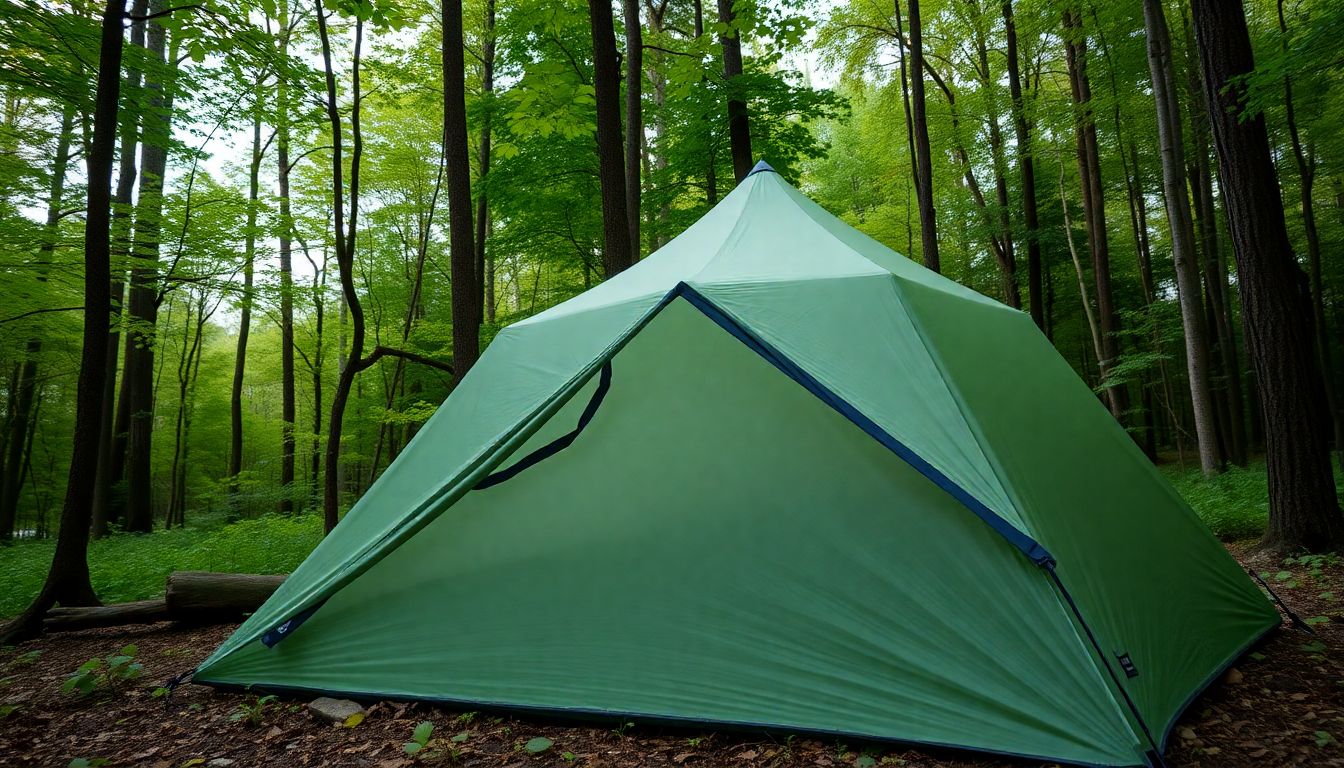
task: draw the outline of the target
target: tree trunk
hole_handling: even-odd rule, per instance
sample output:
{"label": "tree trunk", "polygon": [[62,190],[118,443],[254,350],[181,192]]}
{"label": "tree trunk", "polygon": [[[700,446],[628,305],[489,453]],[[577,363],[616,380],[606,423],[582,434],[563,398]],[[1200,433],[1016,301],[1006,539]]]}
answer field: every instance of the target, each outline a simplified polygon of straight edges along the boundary
{"label": "tree trunk", "polygon": [[1192,220],[1186,183],[1183,130],[1176,90],[1170,36],[1164,12],[1159,0],[1144,0],[1143,4],[1150,71],[1153,85],[1162,162],[1164,197],[1171,238],[1184,332],[1187,369],[1201,470],[1206,477],[1221,471],[1215,423],[1216,414],[1209,386],[1208,344]]}
{"label": "tree trunk", "polygon": [[443,30],[442,61],[444,88],[444,158],[447,174],[447,191],[449,214],[451,291],[453,350],[458,382],[474,364],[479,354],[483,275],[476,274],[476,256],[472,226],[470,164],[465,102],[465,76],[462,5],[460,0],[443,2],[442,17]]}
{"label": "tree trunk", "polygon": [[932,185],[930,138],[928,131],[924,74],[925,69],[919,0],[909,0],[909,21],[910,25],[909,46],[911,57],[911,90],[912,114],[915,142],[915,165],[918,176],[916,191],[919,210],[923,263],[926,267],[936,272],[941,271]]}
{"label": "tree trunk", "polygon": [[363,38],[363,20],[356,18],[352,71],[351,151],[348,230],[345,209],[344,161],[342,128],[325,9],[321,0],[314,0],[320,36],[326,88],[325,106],[331,132],[332,149],[331,154],[334,246],[341,285],[341,294],[350,316],[350,351],[346,364],[342,366],[333,398],[324,459],[325,465],[323,508],[325,530],[329,533],[339,522],[340,478],[340,445],[345,407],[361,360],[365,332],[363,311],[354,283],[354,255],[356,244],[360,162],[362,158],[362,135],[360,129],[360,60]]}
{"label": "tree trunk", "polygon": [[1228,288],[1228,277],[1218,235],[1217,211],[1214,198],[1212,164],[1209,154],[1209,112],[1200,74],[1197,47],[1185,15],[1182,16],[1187,52],[1187,81],[1191,118],[1193,165],[1194,171],[1190,177],[1193,196],[1196,204],[1198,232],[1201,246],[1205,289],[1214,317],[1213,327],[1217,338],[1217,359],[1225,381],[1222,392],[1228,425],[1225,441],[1229,461],[1244,468],[1249,462],[1246,428],[1245,404],[1240,358]]}
{"label": "tree trunk", "polygon": [[110,315],[110,228],[111,180],[118,129],[117,114],[121,77],[124,5],[121,0],[109,0],[103,12],[92,138],[87,155],[87,205],[84,246],[84,311],[81,360],[76,393],[74,433],[68,479],[55,552],[42,589],[26,611],[0,631],[0,644],[11,644],[40,632],[42,615],[54,604],[73,606],[99,604],[90,582],[87,555],[91,516],[92,489],[99,445],[103,383],[107,374],[105,357]]}
{"label": "tree trunk", "polygon": [[[30,422],[35,419],[35,397],[37,390],[38,361],[42,348],[42,336],[35,335],[26,342],[17,383],[11,390],[11,408],[0,472],[0,540],[10,540],[15,526],[19,494],[23,479],[21,470],[24,465]],[[67,105],[63,111],[51,173],[45,227],[35,266],[37,281],[45,285],[59,233],[60,212],[70,154],[70,147],[73,130],[74,108]]]}
{"label": "tree trunk", "polygon": [[1310,320],[1310,296],[1307,281],[1292,255],[1263,115],[1244,116],[1239,109],[1245,88],[1243,77],[1254,70],[1253,55],[1242,4],[1192,0],[1192,12],[1229,225],[1237,261],[1244,331],[1258,389],[1266,441],[1270,519],[1263,545],[1276,550],[1333,551],[1344,545],[1344,516],[1340,512],[1329,456],[1329,429],[1325,421],[1326,404]]}
{"label": "tree trunk", "polygon": [[476,268],[482,275],[484,294],[484,321],[493,326],[496,318],[494,262],[486,247],[489,230],[489,209],[486,182],[489,171],[491,152],[495,54],[496,50],[495,29],[495,0],[485,0],[485,26],[482,50],[481,85],[485,106],[479,133],[478,158],[478,182],[481,188],[477,196],[475,221],[476,231],[474,245],[476,249]]}
{"label": "tree trunk", "polygon": [[[148,533],[153,527],[152,449],[154,394],[153,380],[158,302],[158,265],[164,184],[171,131],[172,89],[171,66],[166,54],[167,29],[158,19],[148,22],[146,43],[148,58],[152,65],[145,79],[149,97],[144,118],[141,170],[136,218],[134,252],[136,265],[132,271],[125,373],[129,420],[127,447],[125,530]],[[151,14],[165,10],[165,0],[151,0],[148,7]]]}
{"label": "tree trunk", "polygon": [[974,35],[979,64],[979,74],[987,108],[988,132],[995,186],[996,210],[990,225],[996,233],[996,254],[1000,269],[1005,303],[1012,308],[1021,309],[1022,304],[1018,282],[1016,260],[1007,179],[1007,165],[1004,153],[1004,142],[999,120],[1000,111],[994,92],[999,83],[993,76],[990,64],[986,27],[988,22],[977,6]]}
{"label": "tree trunk", "polygon": [[281,496],[278,507],[281,513],[291,513],[294,509],[294,490],[296,443],[295,434],[296,406],[294,362],[294,334],[292,244],[294,224],[291,211],[290,188],[290,110],[287,62],[291,31],[287,0],[281,0],[277,5],[278,49],[281,65],[277,72],[276,127],[279,225],[278,235],[280,279],[281,361],[282,395]]}
{"label": "tree trunk", "polygon": [[727,111],[730,152],[734,169],[735,180],[738,184],[749,174],[754,164],[751,142],[748,105],[742,90],[741,76],[743,72],[740,30],[737,25],[732,0],[717,0],[718,22],[726,27],[727,31],[720,35],[723,63],[723,76],[728,89]]}
{"label": "tree trunk", "polygon": [[1026,117],[1018,57],[1016,27],[1011,0],[1004,0],[1002,6],[1006,38],[1006,57],[1017,153],[1021,180],[1021,192],[1023,204],[1023,219],[1027,252],[1028,290],[1031,317],[1038,327],[1044,330],[1045,322],[1043,307],[1042,261],[1039,237],[1039,223],[1036,196],[1034,153],[1032,147],[1031,127]]}
{"label": "tree trunk", "polygon": [[641,174],[644,130],[642,110],[643,60],[643,47],[639,0],[623,0],[626,50],[624,59],[626,88],[625,99],[625,182],[626,210],[629,221],[630,240],[633,260],[638,260],[640,253]]}
{"label": "tree trunk", "polygon": [[[315,490],[318,486],[322,462],[321,443],[323,412],[322,404],[323,396],[323,385],[325,305],[324,294],[326,286],[327,252],[324,247],[321,268],[314,264],[314,280],[313,295],[315,323],[315,347],[312,364],[313,410],[312,420],[313,434],[310,456],[310,469],[309,488]],[[304,250],[307,255],[306,244]]]}
{"label": "tree trunk", "polygon": [[[110,289],[113,317],[106,350],[106,374],[102,399],[103,413],[100,422],[100,445],[95,473],[95,485],[92,503],[92,536],[106,536],[110,522],[119,517],[122,505],[114,503],[111,486],[120,481],[124,462],[124,421],[118,426],[117,372],[120,350],[119,325],[123,311],[125,288],[126,260],[130,254],[130,236],[132,205],[137,173],[135,161],[141,108],[123,109],[120,119],[120,142],[118,179],[111,217],[111,253],[113,281]],[[138,98],[142,75],[137,67],[129,66],[126,72],[124,88],[128,97]],[[132,20],[129,25],[131,46],[143,48],[145,40],[145,21]],[[147,10],[147,0],[133,0],[131,7],[132,19],[144,16]]]}
{"label": "tree trunk", "polygon": [[[1317,352],[1323,377],[1323,385],[1332,422],[1334,443],[1339,455],[1340,466],[1344,471],[1344,417],[1332,379],[1332,347],[1329,341],[1323,293],[1321,241],[1316,221],[1314,201],[1314,186],[1317,164],[1314,152],[1311,148],[1304,149],[1296,118],[1291,76],[1285,76],[1284,83],[1285,119],[1300,180],[1300,206],[1307,249],[1311,294],[1312,313]],[[1288,35],[1283,0],[1277,0],[1277,13],[1281,34],[1286,48]]]}
{"label": "tree trunk", "polygon": [[1092,261],[1102,355],[1097,364],[1105,384],[1108,403],[1115,418],[1124,426],[1129,403],[1125,384],[1111,381],[1110,372],[1119,357],[1119,319],[1114,305],[1110,274],[1109,249],[1104,207],[1105,203],[1095,120],[1092,113],[1090,84],[1087,72],[1087,47],[1081,19],[1076,9],[1070,8],[1064,12],[1064,21],[1067,64],[1073,102],[1076,110],[1076,128],[1080,177],[1082,186],[1084,215]]}
{"label": "tree trunk", "polygon": [[[596,139],[601,193],[604,242],[603,256],[605,276],[609,278],[629,267],[633,262],[626,192],[620,109],[620,75],[610,0],[589,0],[591,31],[594,50],[594,72],[593,85],[596,104]],[[450,210],[452,196],[450,186]]]}
{"label": "tree trunk", "polygon": [[262,157],[261,130],[261,89],[259,80],[254,91],[252,151],[249,169],[249,192],[245,228],[243,278],[239,326],[230,401],[230,447],[228,476],[231,480],[230,493],[238,493],[237,477],[242,467],[243,437],[243,387],[252,308],[256,235],[257,205],[259,190],[259,176]]}

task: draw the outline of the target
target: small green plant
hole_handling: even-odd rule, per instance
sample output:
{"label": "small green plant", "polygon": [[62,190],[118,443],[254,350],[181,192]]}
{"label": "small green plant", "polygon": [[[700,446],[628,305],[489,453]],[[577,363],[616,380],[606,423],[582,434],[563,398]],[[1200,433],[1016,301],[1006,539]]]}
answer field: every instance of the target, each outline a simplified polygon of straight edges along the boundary
{"label": "small green plant", "polygon": [[96,657],[87,661],[67,677],[61,688],[63,693],[73,693],[79,696],[87,696],[100,687],[108,691],[115,691],[121,685],[139,678],[143,670],[142,664],[134,661],[137,650],[136,645],[132,644],[124,647],[115,654],[105,657]]}
{"label": "small green plant", "polygon": [[461,713],[454,719],[454,723],[463,726],[470,725],[475,720],[477,713],[473,711],[471,712],[465,712]]}
{"label": "small green plant", "polygon": [[463,731],[451,737],[450,741],[454,743],[461,743],[465,742],[469,739],[470,735],[470,731]]}
{"label": "small green plant", "polygon": [[21,709],[21,704],[0,704],[0,720],[4,720]]}
{"label": "small green plant", "polygon": [[704,741],[704,737],[691,737],[687,738],[686,742],[690,747],[694,748],[698,748]]}
{"label": "small green plant", "polygon": [[73,758],[68,764],[68,768],[98,768],[109,764],[108,758],[81,758]]}
{"label": "small green plant", "polygon": [[11,666],[24,666],[32,664],[42,655],[43,651],[35,649],[18,655],[11,662]]}
{"label": "small green plant", "polygon": [[524,744],[524,750],[530,754],[538,754],[549,749],[554,743],[551,739],[544,737],[534,737]]}
{"label": "small green plant", "polygon": [[250,701],[246,700],[238,704],[228,717],[231,722],[242,722],[246,725],[254,727],[260,725],[263,721],[278,697],[274,695],[255,697]]}
{"label": "small green plant", "polygon": [[1319,730],[1314,732],[1315,740],[1316,747],[1324,747],[1334,742],[1333,736],[1328,732]]}
{"label": "small green plant", "polygon": [[635,723],[631,722],[623,722],[613,729],[612,728],[612,733],[619,738],[624,738],[628,730],[634,727]]}
{"label": "small green plant", "polygon": [[857,758],[854,764],[858,768],[872,768],[877,765],[877,760],[870,755],[864,754]]}
{"label": "small green plant", "polygon": [[1289,557],[1284,560],[1285,565],[1296,565],[1306,568],[1310,576],[1317,578],[1322,576],[1326,568],[1339,565],[1341,561],[1339,554],[1333,553],[1307,554],[1295,557]]}
{"label": "small green plant", "polygon": [[573,762],[577,760],[577,756],[574,752],[566,751],[561,754],[562,759],[568,762]]}
{"label": "small green plant", "polygon": [[403,751],[409,755],[415,755],[420,753],[428,747],[435,727],[431,721],[423,721],[416,726],[411,737],[411,741],[406,742],[403,746]]}

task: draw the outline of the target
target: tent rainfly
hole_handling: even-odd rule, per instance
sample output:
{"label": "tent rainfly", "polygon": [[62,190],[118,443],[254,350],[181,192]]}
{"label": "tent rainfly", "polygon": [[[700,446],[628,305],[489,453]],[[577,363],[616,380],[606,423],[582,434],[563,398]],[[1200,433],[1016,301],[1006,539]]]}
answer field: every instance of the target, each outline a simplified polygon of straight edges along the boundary
{"label": "tent rainfly", "polygon": [[666,247],[606,283],[504,330],[407,448],[271,599],[198,668],[195,683],[276,692],[435,701],[459,706],[778,729],[954,747],[1084,765],[1157,767],[1172,724],[1194,697],[1280,620],[1276,611],[1026,316],[911,262],[829,215],[762,162],[729,196]]}

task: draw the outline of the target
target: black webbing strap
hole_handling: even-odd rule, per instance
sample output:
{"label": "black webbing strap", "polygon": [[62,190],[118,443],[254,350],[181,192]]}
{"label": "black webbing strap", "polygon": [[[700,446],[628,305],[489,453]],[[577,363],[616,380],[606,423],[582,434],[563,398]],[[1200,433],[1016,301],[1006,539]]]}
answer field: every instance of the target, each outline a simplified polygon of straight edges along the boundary
{"label": "black webbing strap", "polygon": [[569,446],[585,428],[594,416],[610,388],[612,371],[610,360],[602,365],[598,386],[581,415],[576,427],[568,433],[539,448],[505,469],[490,474],[474,486],[474,490],[482,490],[510,479],[529,468],[561,451]]}
{"label": "black webbing strap", "polygon": [[1252,569],[1246,568],[1246,572],[1254,578],[1266,591],[1277,606],[1286,614],[1293,626],[1311,635],[1316,634],[1313,628],[1297,615],[1269,585],[1261,576]]}

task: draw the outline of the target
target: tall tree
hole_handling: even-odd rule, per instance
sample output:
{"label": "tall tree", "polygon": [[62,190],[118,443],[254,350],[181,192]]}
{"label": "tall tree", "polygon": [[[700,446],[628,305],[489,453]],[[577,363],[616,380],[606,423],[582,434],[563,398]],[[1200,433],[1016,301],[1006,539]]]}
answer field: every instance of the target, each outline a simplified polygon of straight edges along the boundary
{"label": "tall tree", "polygon": [[315,11],[321,45],[326,89],[324,104],[331,133],[331,175],[334,248],[339,274],[341,294],[350,314],[350,353],[341,366],[330,414],[325,453],[323,509],[325,531],[330,532],[337,525],[339,518],[340,443],[345,409],[362,354],[365,333],[363,309],[354,284],[354,260],[358,215],[359,176],[363,147],[360,119],[360,69],[363,38],[363,18],[356,16],[352,71],[352,89],[351,126],[352,144],[347,222],[343,129],[330,41],[327,11],[321,0],[315,0]]}
{"label": "tall tree", "polygon": [[1247,445],[1245,407],[1238,341],[1235,334],[1232,303],[1229,299],[1228,277],[1225,256],[1220,246],[1219,225],[1214,193],[1208,104],[1202,84],[1196,44],[1187,17],[1183,14],[1182,21],[1187,59],[1187,89],[1192,139],[1189,177],[1194,199],[1206,294],[1213,318],[1211,323],[1217,339],[1216,356],[1224,383],[1218,392],[1222,399],[1228,425],[1224,441],[1230,461],[1239,466],[1247,466],[1249,458]]}
{"label": "tall tree", "polygon": [[[256,241],[257,207],[259,192],[259,176],[263,157],[262,136],[262,82],[259,76],[253,92],[252,117],[252,138],[251,159],[249,164],[248,199],[244,237],[243,283],[240,305],[240,316],[230,397],[230,445],[228,477],[232,479],[231,490],[237,492],[237,477],[242,468],[243,436],[243,389],[252,310]],[[182,386],[184,391],[186,386],[184,378]]]}
{"label": "tall tree", "polygon": [[1160,0],[1144,0],[1143,5],[1149,62],[1157,115],[1158,136],[1161,150],[1164,198],[1169,226],[1184,332],[1187,368],[1201,469],[1206,477],[1221,470],[1215,427],[1215,409],[1210,390],[1208,345],[1193,224],[1186,182],[1185,149],[1181,116],[1175,84],[1174,65],[1169,30]]}
{"label": "tall tree", "polygon": [[493,326],[496,320],[495,273],[494,259],[489,255],[486,247],[490,226],[487,180],[490,168],[494,105],[494,76],[496,53],[496,40],[495,25],[496,17],[495,0],[485,0],[484,24],[481,48],[481,85],[484,108],[478,134],[478,180],[480,188],[477,196],[475,224],[476,271],[482,275],[483,291],[483,321]]}
{"label": "tall tree", "polygon": [[[1314,190],[1318,162],[1314,147],[1303,141],[1296,114],[1292,75],[1284,75],[1284,114],[1299,178],[1300,209],[1305,239],[1311,291],[1311,299],[1317,351],[1324,376],[1326,399],[1332,421],[1335,446],[1340,453],[1341,467],[1344,467],[1344,411],[1341,407],[1330,374],[1332,367],[1332,350],[1326,318],[1322,269],[1321,240],[1316,220]],[[1277,15],[1284,48],[1288,48],[1288,30],[1283,0],[1277,0]]]}
{"label": "tall tree", "polygon": [[84,310],[81,357],[76,397],[74,440],[56,547],[42,590],[26,610],[0,632],[0,643],[8,644],[37,633],[44,613],[56,602],[66,606],[95,605],[99,603],[90,583],[87,550],[90,531],[93,479],[99,447],[103,386],[106,375],[106,341],[110,317],[110,231],[111,181],[118,128],[117,113],[121,81],[120,69],[123,46],[124,0],[109,0],[103,11],[92,131],[87,158],[87,198],[84,251]]}
{"label": "tall tree", "polygon": [[1016,26],[1012,0],[1003,0],[1002,10],[1005,26],[1006,57],[1016,149],[1019,166],[1027,258],[1029,312],[1034,322],[1044,331],[1045,325],[1042,287],[1042,259],[1039,232],[1039,220],[1035,178],[1035,160],[1032,145],[1031,127],[1026,112],[1020,67]]}
{"label": "tall tree", "polygon": [[941,271],[936,214],[933,200],[931,156],[925,89],[925,61],[922,23],[919,0],[909,0],[910,95],[912,104],[911,113],[914,134],[915,156],[913,160],[917,179],[916,192],[919,210],[923,262],[926,267],[936,272]]}
{"label": "tall tree", "polygon": [[743,61],[741,47],[741,31],[736,22],[736,15],[733,5],[735,0],[717,0],[718,20],[725,30],[720,34],[723,64],[723,74],[728,90],[727,108],[729,141],[736,182],[740,183],[750,172],[754,164],[750,129],[748,105],[742,92]]}
{"label": "tall tree", "polygon": [[[327,533],[338,524],[342,473],[340,456],[345,410],[357,375],[387,356],[396,356],[453,373],[453,366],[420,355],[379,345],[365,356],[366,323],[363,306],[354,281],[360,195],[361,167],[363,155],[361,68],[366,17],[377,23],[390,23],[394,8],[386,5],[358,5],[352,9],[355,15],[351,82],[349,182],[347,191],[342,121],[328,23],[328,13],[321,0],[314,0],[325,83],[324,106],[331,134],[331,171],[333,248],[338,268],[343,309],[349,316],[348,335],[341,335],[340,373],[332,400],[324,456],[323,517]],[[453,249],[452,257],[464,278],[454,279],[453,298],[455,307],[460,284],[465,282],[469,300],[481,296],[473,275],[474,252],[471,246],[469,178],[458,182],[466,184],[466,224],[454,227],[450,209],[451,238],[467,237],[465,247]],[[456,64],[461,64],[460,4],[457,8]],[[465,158],[467,143],[463,134],[459,149]],[[444,26],[445,46],[452,32],[448,23]],[[446,91],[452,88],[452,78],[446,78]],[[474,351],[476,334],[472,334],[470,349]],[[454,339],[456,344],[458,331],[455,324]],[[452,71],[462,73],[460,65]]]}
{"label": "tall tree", "polygon": [[1129,404],[1126,385],[1111,378],[1111,371],[1119,360],[1119,315],[1115,306],[1111,281],[1109,246],[1106,225],[1104,187],[1102,181],[1100,153],[1093,110],[1091,89],[1087,66],[1087,39],[1077,7],[1071,6],[1064,11],[1064,30],[1067,66],[1075,112],[1075,128],[1084,220],[1092,261],[1101,349],[1104,355],[1097,363],[1106,387],[1108,404],[1115,418],[1124,424]]}
{"label": "tall tree", "polygon": [[1192,15],[1228,221],[1237,263],[1244,334],[1257,384],[1266,443],[1270,518],[1263,544],[1270,549],[1321,552],[1344,547],[1344,527],[1331,468],[1325,398],[1312,329],[1309,284],[1293,256],[1263,114],[1242,114],[1246,78],[1254,69],[1254,59],[1243,5],[1215,0],[1191,0]]}
{"label": "tall tree", "polygon": [[445,0],[442,9],[443,34],[442,49],[442,67],[444,86],[444,158],[447,174],[447,191],[449,214],[451,289],[453,332],[453,355],[458,377],[463,376],[474,364],[479,354],[479,332],[483,299],[481,287],[483,275],[477,275],[477,257],[473,243],[469,146],[466,121],[463,17],[461,0]]}
{"label": "tall tree", "polygon": [[[593,87],[596,104],[596,139],[601,193],[604,242],[603,261],[606,276],[611,278],[634,263],[627,204],[620,108],[620,72],[614,30],[611,0],[589,0],[590,23],[594,53]],[[452,207],[452,196],[450,187],[450,211]]]}
{"label": "tall tree", "polygon": [[[289,47],[294,23],[289,16],[289,0],[281,0],[277,5],[278,48],[277,53],[276,125],[279,226],[278,239],[280,283],[281,367],[281,478],[282,492],[278,509],[283,513],[293,512],[296,444],[295,434],[296,412],[294,357],[295,344],[294,331],[292,247],[294,224],[291,209],[290,179],[292,168],[290,157],[291,123],[290,118],[290,87]],[[315,392],[315,400],[321,400]]]}
{"label": "tall tree", "polygon": [[[43,344],[42,336],[36,334],[26,342],[16,382],[11,394],[11,405],[0,464],[0,541],[12,538],[28,441],[32,421],[36,418],[35,403],[38,386],[38,366]],[[46,283],[58,237],[67,168],[69,163],[75,111],[72,104],[63,108],[51,172],[43,237],[34,266],[39,283]]]}
{"label": "tall tree", "polygon": [[626,208],[629,224],[632,260],[637,260],[640,251],[641,170],[643,156],[644,134],[642,99],[643,65],[643,40],[640,13],[640,0],[623,0],[626,50],[624,58],[626,87],[625,102],[625,182]]}
{"label": "tall tree", "polygon": [[[167,53],[167,28],[162,18],[151,18],[148,23],[146,43],[150,67],[145,80],[149,96],[143,121],[140,182],[136,212],[134,251],[125,357],[126,365],[123,389],[129,416],[126,458],[126,531],[147,532],[153,529],[152,437],[153,433],[155,332],[159,301],[159,255],[164,185],[171,132],[172,90],[172,64]],[[167,10],[165,0],[149,0],[150,17]]]}
{"label": "tall tree", "polygon": [[[111,257],[113,264],[113,282],[110,289],[114,322],[107,343],[107,375],[104,383],[103,408],[93,501],[92,535],[99,537],[106,536],[111,520],[119,515],[122,506],[112,498],[112,486],[121,480],[124,468],[126,420],[130,414],[120,410],[121,399],[116,396],[118,362],[120,358],[119,323],[123,314],[125,261],[130,256],[133,200],[137,176],[136,153],[139,137],[141,108],[121,109],[118,177],[111,218]],[[142,49],[145,42],[145,23],[143,18],[147,10],[147,0],[134,0],[131,7],[131,19],[129,27],[130,45],[135,49]],[[126,66],[123,95],[138,102],[142,73],[137,65]]]}

